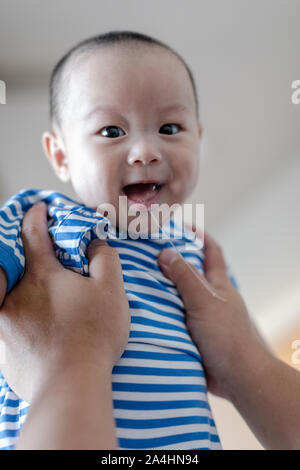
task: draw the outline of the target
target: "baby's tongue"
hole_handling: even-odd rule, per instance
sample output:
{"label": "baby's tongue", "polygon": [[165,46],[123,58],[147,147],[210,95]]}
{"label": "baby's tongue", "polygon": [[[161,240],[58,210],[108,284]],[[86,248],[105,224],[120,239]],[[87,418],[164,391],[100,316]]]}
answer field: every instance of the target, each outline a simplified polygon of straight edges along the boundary
{"label": "baby's tongue", "polygon": [[144,184],[142,183],[138,183],[140,184],[135,184],[129,185],[124,188],[125,193],[129,199],[138,202],[144,201],[153,197],[155,190],[153,190],[153,187],[154,183],[148,183]]}

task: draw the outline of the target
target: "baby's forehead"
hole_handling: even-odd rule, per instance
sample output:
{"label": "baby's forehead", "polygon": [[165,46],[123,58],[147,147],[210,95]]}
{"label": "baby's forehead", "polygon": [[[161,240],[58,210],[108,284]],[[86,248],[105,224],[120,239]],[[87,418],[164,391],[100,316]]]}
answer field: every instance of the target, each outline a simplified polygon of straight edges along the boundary
{"label": "baby's forehead", "polygon": [[134,103],[141,103],[140,107],[159,103],[163,106],[177,102],[183,103],[193,111],[195,104],[192,87],[189,75],[185,66],[177,56],[171,52],[160,47],[132,48],[109,47],[86,51],[74,57],[69,65],[67,94],[69,102],[76,111],[80,108],[81,114],[87,113],[89,108],[97,102],[115,103],[116,107],[127,107]]}
{"label": "baby's forehead", "polygon": [[88,79],[91,81],[103,78],[106,78],[102,84],[108,84],[112,78],[116,81],[122,81],[124,74],[131,72],[134,77],[139,73],[142,79],[146,79],[148,75],[164,75],[168,72],[168,80],[174,82],[180,75],[180,83],[191,81],[188,72],[183,62],[171,51],[158,45],[149,47],[149,45],[122,46],[118,45],[101,48],[96,48],[80,53],[74,57],[70,64],[69,70],[73,77],[80,76],[86,80]]}

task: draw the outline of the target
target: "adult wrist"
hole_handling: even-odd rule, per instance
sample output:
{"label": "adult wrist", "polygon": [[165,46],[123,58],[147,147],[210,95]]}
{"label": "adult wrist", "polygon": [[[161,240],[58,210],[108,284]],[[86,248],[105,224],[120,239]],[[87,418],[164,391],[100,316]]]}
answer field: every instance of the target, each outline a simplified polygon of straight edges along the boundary
{"label": "adult wrist", "polygon": [[48,389],[51,385],[57,383],[61,380],[72,383],[73,378],[75,381],[79,379],[83,382],[91,377],[93,381],[97,381],[100,383],[107,382],[111,383],[112,367],[110,363],[103,360],[99,360],[97,361],[85,359],[77,360],[70,360],[70,358],[61,358],[48,361],[46,367],[42,364],[42,369],[39,374],[38,383],[34,391],[34,395],[37,395]]}
{"label": "adult wrist", "polygon": [[[52,350],[48,352],[47,362],[43,360],[43,362],[47,363],[48,371],[49,373],[51,369],[55,369],[58,373],[61,370],[65,370],[70,367],[75,369],[76,367],[81,368],[88,367],[90,366],[103,372],[111,373],[112,369],[115,366],[112,353],[100,344],[97,347],[91,346],[92,340],[91,340],[90,344],[86,341],[78,346],[75,340],[69,341],[66,335],[63,344],[59,340],[57,344],[52,346]],[[101,343],[101,338],[97,341]]]}
{"label": "adult wrist", "polygon": [[260,385],[264,383],[265,374],[269,368],[273,366],[277,359],[269,349],[264,344],[259,341],[254,341],[239,350],[232,362],[232,366],[226,382],[226,391],[225,393],[226,397],[234,406],[239,407],[239,400],[241,396],[244,397],[249,393],[260,393],[261,388]]}

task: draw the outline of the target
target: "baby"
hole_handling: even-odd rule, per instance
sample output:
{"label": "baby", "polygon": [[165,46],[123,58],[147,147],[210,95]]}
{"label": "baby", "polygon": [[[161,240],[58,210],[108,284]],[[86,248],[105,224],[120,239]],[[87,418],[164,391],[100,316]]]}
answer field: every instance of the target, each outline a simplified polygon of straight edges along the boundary
{"label": "baby", "polygon": [[[113,370],[112,383],[116,430],[120,449],[220,449],[220,442],[207,398],[206,384],[201,358],[186,328],[184,306],[174,286],[163,274],[156,263],[159,251],[171,245],[165,238],[111,238],[112,226],[96,209],[101,203],[108,203],[116,208],[116,228],[120,229],[119,196],[127,196],[127,209],[134,203],[141,203],[147,208],[154,203],[172,205],[176,203],[182,204],[195,188],[198,175],[201,127],[198,121],[198,101],[193,76],[182,58],[167,46],[150,37],[128,31],[107,33],[80,43],[64,56],[54,69],[51,80],[51,117],[52,131],[43,134],[44,150],[57,176],[64,182],[71,182],[79,201],[74,201],[59,193],[42,190],[25,190],[12,197],[0,210],[0,305],[5,293],[10,291],[23,274],[25,262],[21,236],[21,224],[25,211],[42,199],[48,204],[49,230],[57,256],[63,265],[88,276],[88,264],[86,250],[88,243],[108,229],[108,243],[117,249],[121,260],[124,283],[131,312],[131,329],[128,345],[120,360]],[[0,449],[9,449],[13,447],[30,405],[11,390],[4,377],[0,373]],[[201,270],[203,259],[199,251],[185,251],[185,243],[194,248],[194,242],[184,236],[179,240],[173,240],[182,255]]]}

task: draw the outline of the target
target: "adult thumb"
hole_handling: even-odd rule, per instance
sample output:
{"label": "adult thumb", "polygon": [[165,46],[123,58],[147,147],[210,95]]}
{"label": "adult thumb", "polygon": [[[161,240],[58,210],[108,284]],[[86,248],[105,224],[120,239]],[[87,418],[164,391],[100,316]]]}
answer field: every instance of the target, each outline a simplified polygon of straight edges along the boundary
{"label": "adult thumb", "polygon": [[92,278],[100,280],[106,277],[113,272],[114,278],[118,278],[121,282],[123,280],[120,259],[117,250],[114,248],[109,246],[105,240],[98,239],[91,241],[88,247],[87,251],[87,255],[89,262],[89,274]]}
{"label": "adult thumb", "polygon": [[203,276],[195,266],[187,262],[173,249],[165,249],[161,251],[158,260],[158,264],[165,275],[175,284],[184,304],[186,310],[188,311],[197,310],[207,303],[208,298],[211,297],[211,294],[205,285],[211,288],[204,275]]}
{"label": "adult thumb", "polygon": [[25,215],[22,224],[22,239],[26,261],[26,267],[27,271],[32,270],[40,269],[43,265],[45,270],[45,266],[50,267],[51,265],[56,266],[60,266],[59,261],[56,259],[53,246],[49,235],[47,221],[47,205],[43,202],[39,202],[30,208]]}

